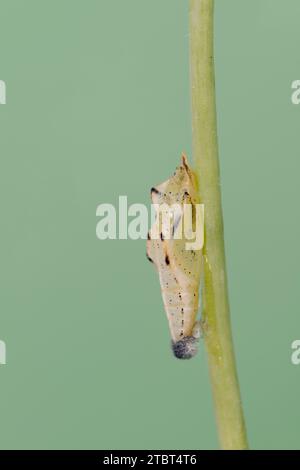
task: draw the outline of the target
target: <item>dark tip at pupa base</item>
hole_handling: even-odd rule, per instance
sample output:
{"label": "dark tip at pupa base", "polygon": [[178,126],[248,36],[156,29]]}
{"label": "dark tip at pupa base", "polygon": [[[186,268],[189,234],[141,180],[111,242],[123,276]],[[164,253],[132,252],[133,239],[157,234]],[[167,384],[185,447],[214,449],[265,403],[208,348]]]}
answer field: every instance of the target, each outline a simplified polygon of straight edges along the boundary
{"label": "dark tip at pupa base", "polygon": [[198,348],[198,339],[192,336],[187,336],[182,339],[176,342],[173,342],[172,345],[173,352],[176,358],[181,359],[189,359],[195,356],[197,352]]}

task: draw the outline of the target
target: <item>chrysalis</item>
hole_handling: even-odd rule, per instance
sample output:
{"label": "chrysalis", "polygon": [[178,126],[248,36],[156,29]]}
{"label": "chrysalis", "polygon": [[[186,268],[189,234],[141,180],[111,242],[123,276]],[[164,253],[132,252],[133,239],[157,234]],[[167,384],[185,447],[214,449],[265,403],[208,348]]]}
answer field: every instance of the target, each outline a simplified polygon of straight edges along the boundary
{"label": "chrysalis", "polygon": [[[186,220],[186,214],[191,213],[192,231],[199,230],[199,223],[197,226],[199,202],[195,175],[187,163],[187,159],[183,154],[181,164],[170,179],[151,189],[151,196],[155,211],[155,221],[148,235],[147,248],[147,258],[154,264],[158,271],[164,305],[168,320],[174,355],[181,359],[188,359],[194,356],[197,352],[199,333],[199,324],[196,320],[199,306],[199,288],[203,262],[201,249],[191,249],[190,241],[186,236],[185,224]],[[203,229],[203,217],[200,221]]]}

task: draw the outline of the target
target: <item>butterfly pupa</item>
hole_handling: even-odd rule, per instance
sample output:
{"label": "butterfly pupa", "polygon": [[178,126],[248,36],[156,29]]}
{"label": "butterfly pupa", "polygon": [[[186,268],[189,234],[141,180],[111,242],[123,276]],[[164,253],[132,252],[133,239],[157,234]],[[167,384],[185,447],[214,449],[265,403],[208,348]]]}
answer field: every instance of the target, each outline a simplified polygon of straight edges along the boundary
{"label": "butterfly pupa", "polygon": [[[199,333],[200,333],[197,318],[199,307],[199,287],[203,269],[203,257],[201,249],[193,250],[187,249],[187,240],[183,227],[184,207],[189,206],[192,211],[192,222],[195,226],[195,209],[199,202],[195,175],[189,166],[185,155],[183,154],[181,164],[177,167],[173,176],[166,181],[156,186],[151,189],[151,197],[155,212],[155,221],[148,234],[147,247],[147,257],[154,265],[158,271],[163,301],[169,325],[174,356],[180,359],[188,359],[197,354]],[[164,224],[162,220],[162,214],[168,210],[170,215],[169,224]]]}

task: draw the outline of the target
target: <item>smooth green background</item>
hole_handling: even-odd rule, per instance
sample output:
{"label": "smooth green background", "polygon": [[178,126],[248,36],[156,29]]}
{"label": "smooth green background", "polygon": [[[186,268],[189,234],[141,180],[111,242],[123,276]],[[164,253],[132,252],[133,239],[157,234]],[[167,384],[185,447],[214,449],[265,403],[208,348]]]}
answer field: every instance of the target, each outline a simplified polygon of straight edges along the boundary
{"label": "smooth green background", "polygon": [[[0,337],[7,344],[7,365],[0,367],[0,445],[2,449],[30,448],[165,449],[208,449],[218,447],[206,360],[203,344],[198,357],[186,363],[172,358],[170,340],[156,273],[145,259],[145,241],[98,241],[95,234],[97,205],[105,201],[117,204],[119,195],[127,195],[129,202],[149,203],[149,188],[167,178],[177,165],[182,149],[191,155],[191,134],[188,59],[188,2],[184,0],[26,0],[0,0],[0,77],[7,83],[7,105],[0,107],[0,203],[1,227],[0,276]],[[299,292],[299,174],[300,170],[299,141],[300,107],[291,104],[291,82],[300,78],[299,33],[300,0],[216,0],[216,70],[221,171],[232,320],[241,388],[251,448],[300,448],[300,366],[291,365],[291,342],[300,337]]]}

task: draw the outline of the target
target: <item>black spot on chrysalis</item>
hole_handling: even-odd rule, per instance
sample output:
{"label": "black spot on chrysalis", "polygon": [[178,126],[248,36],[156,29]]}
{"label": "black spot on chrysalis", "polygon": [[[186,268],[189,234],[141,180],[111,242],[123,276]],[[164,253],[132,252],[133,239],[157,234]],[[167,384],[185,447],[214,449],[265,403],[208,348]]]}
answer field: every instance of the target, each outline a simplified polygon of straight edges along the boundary
{"label": "black spot on chrysalis", "polygon": [[151,193],[158,194],[160,194],[160,192],[154,187],[151,188]]}
{"label": "black spot on chrysalis", "polygon": [[152,263],[153,263],[153,259],[150,257],[149,256],[147,252],[146,255],[146,256],[148,260]]}

